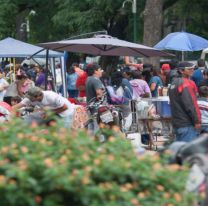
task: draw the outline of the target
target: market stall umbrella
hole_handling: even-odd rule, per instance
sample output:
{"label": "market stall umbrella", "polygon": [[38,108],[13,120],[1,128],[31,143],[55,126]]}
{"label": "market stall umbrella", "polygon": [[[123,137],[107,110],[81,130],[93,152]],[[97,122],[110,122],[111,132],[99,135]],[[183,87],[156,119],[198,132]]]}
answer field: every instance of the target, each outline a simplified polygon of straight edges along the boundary
{"label": "market stall umbrella", "polygon": [[58,51],[64,51],[82,53],[89,54],[97,56],[141,56],[148,57],[159,56],[168,57],[173,56],[175,55],[165,52],[161,51],[157,49],[139,44],[132,43],[127,41],[121,40],[118,39],[108,35],[97,35],[97,36],[90,38],[77,39],[69,40],[65,40],[53,42],[43,43],[39,44],[41,47]]}
{"label": "market stall umbrella", "polygon": [[188,51],[198,51],[203,50],[203,49],[208,47],[208,40],[194,34],[189,33],[185,32],[175,32],[169,34],[163,39],[154,46],[154,48],[162,50],[170,50],[183,51],[181,52]]}
{"label": "market stall umbrella", "polygon": [[[28,57],[32,56],[35,52],[36,53],[38,54],[34,55],[33,57],[44,58],[46,57],[46,52],[40,50],[44,50],[41,47],[34,45],[18,40],[14,39],[10,37],[8,37],[0,41],[0,57],[10,57],[14,58],[19,57]],[[58,52],[49,50],[49,57],[59,57],[63,56],[63,53]],[[37,53],[39,50],[40,51],[42,52]]]}

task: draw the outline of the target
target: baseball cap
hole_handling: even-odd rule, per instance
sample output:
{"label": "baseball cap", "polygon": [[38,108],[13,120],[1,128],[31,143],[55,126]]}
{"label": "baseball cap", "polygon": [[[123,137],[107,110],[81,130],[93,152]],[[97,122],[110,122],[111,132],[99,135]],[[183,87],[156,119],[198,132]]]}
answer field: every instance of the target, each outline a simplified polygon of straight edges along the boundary
{"label": "baseball cap", "polygon": [[96,70],[102,67],[98,64],[96,63],[89,63],[91,64],[87,64],[87,69],[91,69]]}
{"label": "baseball cap", "polygon": [[42,94],[42,89],[38,87],[31,87],[27,92],[25,96],[30,99],[31,98],[37,97],[38,96]]}
{"label": "baseball cap", "polygon": [[195,67],[195,64],[188,62],[180,62],[178,65],[178,69],[181,70],[193,68]]}
{"label": "baseball cap", "polygon": [[163,64],[161,68],[163,71],[167,71],[170,70],[170,65],[166,63],[167,64]]}

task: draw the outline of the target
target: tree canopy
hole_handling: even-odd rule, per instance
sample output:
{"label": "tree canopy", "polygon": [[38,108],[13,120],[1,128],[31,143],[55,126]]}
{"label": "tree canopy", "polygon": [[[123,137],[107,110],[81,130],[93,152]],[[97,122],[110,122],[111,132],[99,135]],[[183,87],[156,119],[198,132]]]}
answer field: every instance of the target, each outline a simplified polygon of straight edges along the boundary
{"label": "tree canopy", "polygon": [[[64,39],[76,35],[88,32],[103,30],[105,30],[112,35],[123,39],[132,40],[133,38],[133,18],[130,1],[125,3],[125,8],[121,9],[124,0],[64,0],[43,0],[0,0],[0,39],[10,36],[20,39],[27,38],[21,33],[25,33],[28,30],[27,40],[32,43],[41,42]],[[190,1],[188,0],[163,0],[163,11],[164,21],[162,30],[164,31],[169,27],[171,27],[171,31],[184,30],[198,34],[208,39],[208,26],[206,22],[207,17],[208,1],[204,0],[199,1],[195,0]],[[140,42],[142,42],[143,32],[143,12],[146,1],[144,0],[139,0],[137,3],[137,14],[138,34]],[[31,16],[31,10],[35,11]]]}

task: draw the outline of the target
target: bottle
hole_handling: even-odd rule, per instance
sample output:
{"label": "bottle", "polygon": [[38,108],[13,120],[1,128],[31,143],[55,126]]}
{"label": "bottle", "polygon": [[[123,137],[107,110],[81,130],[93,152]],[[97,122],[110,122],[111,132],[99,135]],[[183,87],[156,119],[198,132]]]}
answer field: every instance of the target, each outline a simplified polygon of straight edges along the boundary
{"label": "bottle", "polygon": [[157,90],[158,92],[158,96],[163,96],[162,91],[162,87],[160,86],[159,85]]}
{"label": "bottle", "polygon": [[162,92],[163,96],[168,96],[168,88],[167,87],[163,87]]}

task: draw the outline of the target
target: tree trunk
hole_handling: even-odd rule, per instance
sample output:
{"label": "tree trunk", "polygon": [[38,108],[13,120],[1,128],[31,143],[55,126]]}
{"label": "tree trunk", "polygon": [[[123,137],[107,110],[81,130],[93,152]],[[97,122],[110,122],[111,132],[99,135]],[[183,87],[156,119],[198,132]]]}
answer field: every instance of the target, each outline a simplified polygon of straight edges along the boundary
{"label": "tree trunk", "polygon": [[[153,46],[158,42],[160,41],[162,32],[163,16],[163,8],[164,0],[146,0],[145,9],[143,13],[144,19],[144,28],[143,39],[143,43],[148,46]],[[158,67],[159,65],[159,60],[158,56],[156,59],[155,57],[153,58],[144,59],[144,63],[150,63]]]}
{"label": "tree trunk", "polygon": [[27,42],[27,26],[25,16],[26,18],[26,11],[22,11],[24,12],[20,12],[16,17],[16,37],[17,39],[22,41]]}

